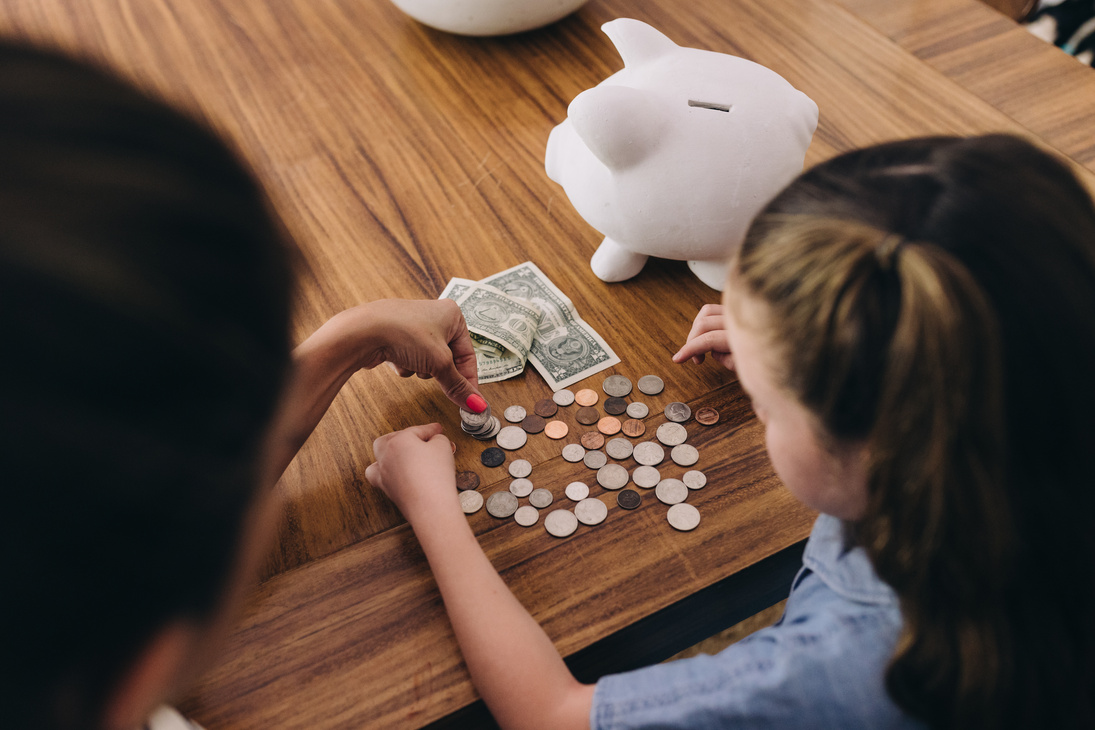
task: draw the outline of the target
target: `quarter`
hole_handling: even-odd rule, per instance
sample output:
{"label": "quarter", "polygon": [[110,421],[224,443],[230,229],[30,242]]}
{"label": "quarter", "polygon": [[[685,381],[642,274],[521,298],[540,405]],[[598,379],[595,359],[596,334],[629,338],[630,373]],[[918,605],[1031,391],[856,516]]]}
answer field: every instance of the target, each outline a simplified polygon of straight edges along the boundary
{"label": "quarter", "polygon": [[575,395],[575,400],[579,406],[593,406],[598,402],[599,397],[595,390],[588,389],[581,389]]}
{"label": "quarter", "polygon": [[626,413],[628,404],[625,399],[621,397],[611,397],[605,400],[603,407],[607,414],[616,416]]}
{"label": "quarter", "polygon": [[575,506],[574,511],[577,520],[587,525],[596,525],[602,523],[607,516],[608,509],[604,502],[595,498],[588,498],[581,501]]}
{"label": "quarter", "polygon": [[566,537],[574,533],[578,525],[578,521],[574,513],[565,509],[556,509],[549,513],[545,518],[545,528],[549,534],[561,538]]}
{"label": "quarter", "polygon": [[499,447],[510,451],[518,449],[524,446],[527,441],[527,434],[523,427],[513,426],[506,426],[498,433],[496,441]]}
{"label": "quarter", "polygon": [[626,409],[626,413],[629,418],[636,419],[641,419],[649,415],[649,408],[645,403],[639,402],[632,402],[627,405]]}
{"label": "quarter", "polygon": [[671,452],[671,459],[677,464],[685,467],[694,465],[698,461],[699,455],[698,450],[694,447],[688,444],[681,444],[674,447]]}
{"label": "quarter", "polygon": [[486,508],[488,513],[497,518],[508,518],[518,509],[518,498],[508,491],[502,491],[491,494],[486,500]]}
{"label": "quarter", "polygon": [[597,470],[604,466],[607,462],[607,457],[603,452],[596,450],[587,451],[583,459],[584,464],[591,469]]}
{"label": "quarter", "polygon": [[665,504],[672,505],[683,502],[686,498],[688,493],[688,489],[682,481],[674,478],[667,478],[660,481],[655,489],[655,494],[658,499]]}
{"label": "quarter", "polygon": [[615,490],[620,489],[626,485],[629,479],[629,475],[627,471],[623,466],[616,464],[607,464],[598,470],[597,475],[597,482],[604,488],[610,490]]}
{"label": "quarter", "polygon": [[695,414],[695,419],[701,424],[707,426],[712,425],[718,422],[720,415],[718,411],[710,407],[702,407],[697,410]]}
{"label": "quarter", "polygon": [[462,491],[478,489],[480,483],[480,478],[475,472],[469,471],[461,471],[456,473],[456,486],[458,490]]}
{"label": "quarter", "polygon": [[516,459],[510,463],[508,470],[510,475],[515,478],[524,478],[529,476],[532,470],[532,465],[528,460],[522,459]]}
{"label": "quarter", "polygon": [[680,423],[687,421],[691,416],[691,409],[685,404],[681,402],[671,402],[664,408],[664,414],[669,421]]}
{"label": "quarter", "polygon": [[653,466],[642,465],[635,468],[631,475],[632,480],[637,486],[648,489],[653,488],[661,481],[660,472]]}
{"label": "quarter", "polygon": [[530,434],[534,434],[542,432],[547,424],[543,417],[533,414],[528,414],[521,422],[520,427],[526,432]]}
{"label": "quarter", "polygon": [[661,463],[664,458],[664,450],[660,445],[652,441],[648,441],[639,444],[634,447],[633,456],[636,462],[643,465],[654,466]]}
{"label": "quarter", "polygon": [[614,459],[619,460],[626,459],[632,455],[633,451],[633,446],[628,440],[621,438],[612,438],[606,445],[605,450],[608,456]]}
{"label": "quarter", "polygon": [[534,507],[540,509],[545,508],[553,502],[553,495],[549,490],[542,488],[536,488],[528,497],[529,503]]}
{"label": "quarter", "polygon": [[576,482],[571,483],[566,487],[565,492],[567,498],[573,501],[578,502],[587,498],[589,494],[589,487],[582,482]]}
{"label": "quarter", "polygon": [[667,513],[667,519],[671,526],[678,530],[685,531],[689,531],[695,529],[698,525],[701,519],[699,511],[693,506],[685,503],[679,503],[670,507]]}
{"label": "quarter", "polygon": [[538,521],[539,515],[539,511],[534,507],[529,505],[525,505],[518,508],[513,515],[516,523],[526,527],[534,525]]}
{"label": "quarter", "polygon": [[466,514],[471,514],[477,512],[484,505],[484,500],[481,494],[475,491],[463,491],[459,493],[459,498],[462,511]]}
{"label": "quarter", "polygon": [[543,399],[536,402],[534,406],[534,413],[543,418],[549,418],[555,415],[558,410],[558,405],[551,399]]}
{"label": "quarter", "polygon": [[517,405],[513,405],[505,409],[503,415],[506,420],[512,423],[520,423],[524,419],[527,414],[525,409],[521,406]]}
{"label": "quarter", "polygon": [[654,375],[648,375],[641,377],[638,381],[638,387],[641,392],[647,395],[656,395],[662,392],[664,385],[662,379]]}
{"label": "quarter", "polygon": [[575,396],[574,392],[568,389],[562,389],[562,390],[555,392],[552,397],[553,401],[558,405],[564,407],[573,404],[575,400]]}
{"label": "quarter", "polygon": [[510,493],[517,497],[521,498],[529,496],[534,489],[534,485],[530,480],[523,478],[519,478],[511,481],[509,488]]}
{"label": "quarter", "polygon": [[624,509],[631,510],[637,508],[641,503],[641,497],[639,493],[631,489],[624,489],[617,494],[617,502],[620,507]]}
{"label": "quarter", "polygon": [[668,422],[659,426],[656,432],[656,439],[666,446],[676,446],[685,442],[687,438],[687,432],[684,426],[678,423]]}
{"label": "quarter", "polygon": [[583,406],[578,409],[575,415],[576,420],[581,424],[586,425],[591,425],[597,422],[600,417],[599,411],[595,408],[590,406]]}
{"label": "quarter", "polygon": [[613,435],[620,432],[622,426],[619,420],[612,416],[606,416],[599,419],[597,423],[597,428],[602,434],[609,435]]}
{"label": "quarter", "polygon": [[590,431],[585,433],[581,437],[581,444],[587,449],[600,449],[605,443],[604,435],[597,431]]}
{"label": "quarter", "polygon": [[586,452],[584,447],[579,444],[568,444],[562,448],[562,456],[566,461],[574,463],[582,461]]}
{"label": "quarter", "polygon": [[483,465],[491,468],[499,466],[505,461],[505,452],[501,449],[497,447],[489,447],[482,452],[481,457],[481,461]]}
{"label": "quarter", "polygon": [[627,378],[621,375],[611,375],[605,379],[602,386],[605,393],[610,396],[622,398],[630,393],[632,389],[632,382]]}
{"label": "quarter", "polygon": [[546,424],[544,431],[547,436],[552,439],[561,439],[567,436],[569,428],[565,422],[557,420],[554,420]]}

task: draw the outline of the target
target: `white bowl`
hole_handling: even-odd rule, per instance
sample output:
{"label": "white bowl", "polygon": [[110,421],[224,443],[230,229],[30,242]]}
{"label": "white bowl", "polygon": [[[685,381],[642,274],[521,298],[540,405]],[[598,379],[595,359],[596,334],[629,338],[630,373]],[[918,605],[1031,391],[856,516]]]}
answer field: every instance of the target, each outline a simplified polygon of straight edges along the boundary
{"label": "white bowl", "polygon": [[481,36],[501,35],[521,32],[544,26],[563,18],[584,4],[588,0],[391,0],[396,6],[419,22],[437,29],[462,35]]}

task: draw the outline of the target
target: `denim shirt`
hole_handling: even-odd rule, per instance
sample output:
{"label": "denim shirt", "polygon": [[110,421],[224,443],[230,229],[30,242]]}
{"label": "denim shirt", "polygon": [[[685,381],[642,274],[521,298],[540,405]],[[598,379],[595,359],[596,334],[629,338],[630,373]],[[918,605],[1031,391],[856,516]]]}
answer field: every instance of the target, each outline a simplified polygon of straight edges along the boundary
{"label": "denim shirt", "polygon": [[823,514],[816,521],[804,553],[803,566],[795,580],[782,618],[777,624],[757,632],[713,656],[702,655],[602,678],[596,686],[590,718],[592,729],[652,728],[830,728],[837,730],[860,728],[921,728],[925,726],[903,714],[884,691],[884,672],[897,642],[902,620],[897,599],[891,588],[877,577],[863,548],[846,549],[842,521]]}

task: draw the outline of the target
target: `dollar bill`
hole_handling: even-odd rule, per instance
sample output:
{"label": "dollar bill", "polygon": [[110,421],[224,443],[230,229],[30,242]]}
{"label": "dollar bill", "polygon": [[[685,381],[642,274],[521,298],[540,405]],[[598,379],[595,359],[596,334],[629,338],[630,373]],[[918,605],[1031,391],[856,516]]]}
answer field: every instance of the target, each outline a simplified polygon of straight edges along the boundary
{"label": "dollar bill", "polygon": [[524,371],[541,313],[529,303],[515,300],[497,289],[471,280],[454,278],[447,284],[440,297],[453,299],[460,307],[468,326],[476,356],[479,382],[484,383],[494,382],[516,376]]}

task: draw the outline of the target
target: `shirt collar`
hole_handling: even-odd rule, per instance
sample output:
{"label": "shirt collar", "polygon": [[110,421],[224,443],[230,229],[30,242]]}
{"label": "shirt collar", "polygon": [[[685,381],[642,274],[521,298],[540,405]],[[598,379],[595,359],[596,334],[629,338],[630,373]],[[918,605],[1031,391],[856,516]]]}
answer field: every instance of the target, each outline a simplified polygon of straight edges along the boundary
{"label": "shirt collar", "polygon": [[815,522],[803,556],[803,564],[814,573],[832,590],[843,597],[857,602],[876,605],[897,604],[897,598],[893,590],[877,576],[865,550],[860,547],[848,547],[845,536],[844,522],[830,515],[821,514]]}

